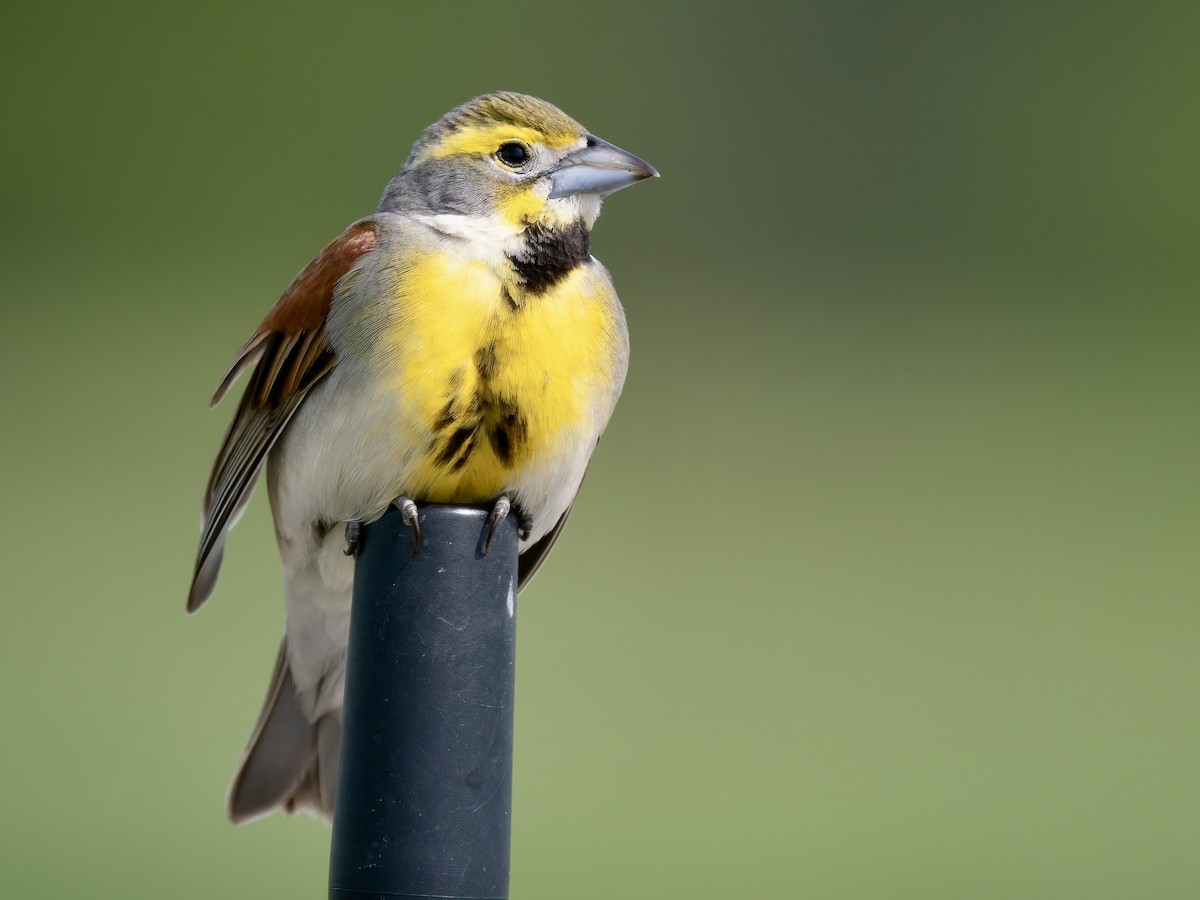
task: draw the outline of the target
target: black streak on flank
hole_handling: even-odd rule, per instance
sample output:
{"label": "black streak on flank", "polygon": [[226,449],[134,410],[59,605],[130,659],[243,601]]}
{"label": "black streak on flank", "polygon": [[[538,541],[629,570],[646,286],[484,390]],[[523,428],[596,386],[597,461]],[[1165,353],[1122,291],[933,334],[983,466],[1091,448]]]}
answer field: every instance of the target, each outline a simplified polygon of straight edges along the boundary
{"label": "black streak on flank", "polygon": [[464,379],[465,365],[453,372],[454,389],[450,398],[438,413],[429,447],[437,465],[457,474],[467,466],[480,443],[485,440],[502,466],[511,469],[527,445],[529,425],[516,403],[498,393],[493,383],[500,371],[500,357],[505,350],[493,340],[475,350],[472,360],[478,379],[477,389],[472,391],[469,403],[457,392]]}
{"label": "black streak on flank", "polygon": [[473,430],[469,439],[463,448],[461,453],[451,466],[451,472],[460,472],[466,465],[471,456],[474,451],[477,441],[478,432]]}
{"label": "black streak on flank", "polygon": [[451,372],[449,377],[448,392],[449,398],[444,406],[439,412],[433,426],[435,432],[443,431],[454,425],[457,420],[461,410],[457,408],[459,404],[459,396],[466,372],[466,364],[457,367]]}
{"label": "black streak on flank", "polygon": [[[437,458],[437,464],[444,466],[449,465],[455,458],[475,433],[475,427],[460,427],[448,438],[445,445]],[[463,462],[469,454],[464,453],[462,458]]]}
{"label": "black streak on flank", "polygon": [[499,462],[507,468],[511,468],[516,454],[522,449],[528,438],[528,425],[514,404],[504,403],[497,411],[501,414],[499,420],[490,424],[487,431],[488,440]]}
{"label": "black streak on flank", "polygon": [[508,430],[501,424],[492,427],[488,433],[489,441],[499,462],[507,468],[512,466],[513,450]]}
{"label": "black streak on flank", "polygon": [[437,419],[434,424],[434,431],[442,431],[448,428],[454,424],[456,420],[455,411],[455,400],[451,399],[446,404],[439,414]]}
{"label": "black streak on flank", "polygon": [[492,342],[478,349],[474,355],[474,361],[477,373],[481,381],[487,382],[492,380],[498,372],[498,358],[496,344]]}
{"label": "black streak on flank", "polygon": [[536,223],[529,225],[525,231],[526,245],[519,255],[510,258],[515,269],[524,282],[526,291],[534,295],[542,293],[562,280],[572,271],[590,258],[590,234],[582,222],[575,222],[564,228],[548,228]]}

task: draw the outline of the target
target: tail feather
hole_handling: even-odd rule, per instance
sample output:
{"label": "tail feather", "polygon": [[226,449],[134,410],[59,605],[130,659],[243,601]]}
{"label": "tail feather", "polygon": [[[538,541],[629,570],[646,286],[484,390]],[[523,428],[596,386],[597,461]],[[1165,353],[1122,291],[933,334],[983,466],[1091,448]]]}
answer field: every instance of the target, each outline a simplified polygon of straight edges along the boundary
{"label": "tail feather", "polygon": [[294,682],[287,663],[285,646],[281,646],[270,688],[257,724],[247,746],[229,791],[227,806],[229,818],[236,823],[248,822],[281,808],[289,814],[304,811],[331,821],[334,807],[341,737],[341,711],[327,714],[311,723],[298,706]]}

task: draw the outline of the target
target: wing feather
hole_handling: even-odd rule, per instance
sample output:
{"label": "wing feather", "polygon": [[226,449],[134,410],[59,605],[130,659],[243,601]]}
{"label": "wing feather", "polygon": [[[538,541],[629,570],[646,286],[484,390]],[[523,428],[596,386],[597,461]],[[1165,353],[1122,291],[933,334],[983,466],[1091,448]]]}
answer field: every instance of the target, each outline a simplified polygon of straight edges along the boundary
{"label": "wing feather", "polygon": [[377,225],[371,218],[354,223],[320,253],[293,281],[235,357],[222,378],[211,402],[219,401],[246,368],[255,367],[213,467],[205,495],[200,543],[187,609],[194,612],[211,595],[220,566],[225,535],[245,507],[265,459],[307,394],[336,365],[336,356],[328,346],[325,323],[337,286],[360,258],[377,246]]}
{"label": "wing feather", "polygon": [[573,507],[573,503],[563,513],[551,530],[520,554],[518,558],[518,591],[524,587],[539,569],[558,538]]}

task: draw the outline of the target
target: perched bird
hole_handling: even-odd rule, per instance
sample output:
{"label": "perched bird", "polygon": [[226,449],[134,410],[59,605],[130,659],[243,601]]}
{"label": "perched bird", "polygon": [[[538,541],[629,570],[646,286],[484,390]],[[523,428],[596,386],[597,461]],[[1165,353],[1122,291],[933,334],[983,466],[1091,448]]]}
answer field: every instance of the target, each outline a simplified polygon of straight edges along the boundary
{"label": "perched bird", "polygon": [[210,475],[203,510],[201,539],[187,609],[196,611],[213,592],[226,534],[246,505],[263,463],[285,582],[286,628],[266,701],[229,792],[228,813],[235,822],[254,818],[278,808],[332,817],[340,751],[344,678],[354,566],[345,549],[359,523],[375,520],[395,501],[414,530],[420,527],[413,501],[494,505],[493,522],[513,509],[520,518],[519,585],[528,581],[558,536],[623,385],[629,356],[626,322],[608,272],[589,252],[589,237],[604,196],[658,173],[648,163],[592,135],[552,104],[522,94],[502,92],[479,97],[449,112],[422,134],[399,173],[388,183],[376,213],[352,224],[301,271],[233,359],[212,400],[217,403],[245,369],[254,368]]}

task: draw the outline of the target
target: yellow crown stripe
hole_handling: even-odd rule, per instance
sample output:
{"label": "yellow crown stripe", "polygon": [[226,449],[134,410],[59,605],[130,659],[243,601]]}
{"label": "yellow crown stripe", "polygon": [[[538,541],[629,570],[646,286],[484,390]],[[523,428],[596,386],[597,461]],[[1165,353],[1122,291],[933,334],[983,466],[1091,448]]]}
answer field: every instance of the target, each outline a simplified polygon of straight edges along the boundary
{"label": "yellow crown stripe", "polygon": [[563,149],[577,142],[580,137],[577,133],[565,131],[549,133],[530,127],[510,125],[493,125],[489,126],[467,126],[451,132],[427,151],[428,158],[439,159],[460,155],[491,155],[503,142],[518,141],[531,145],[542,143],[553,149]]}

